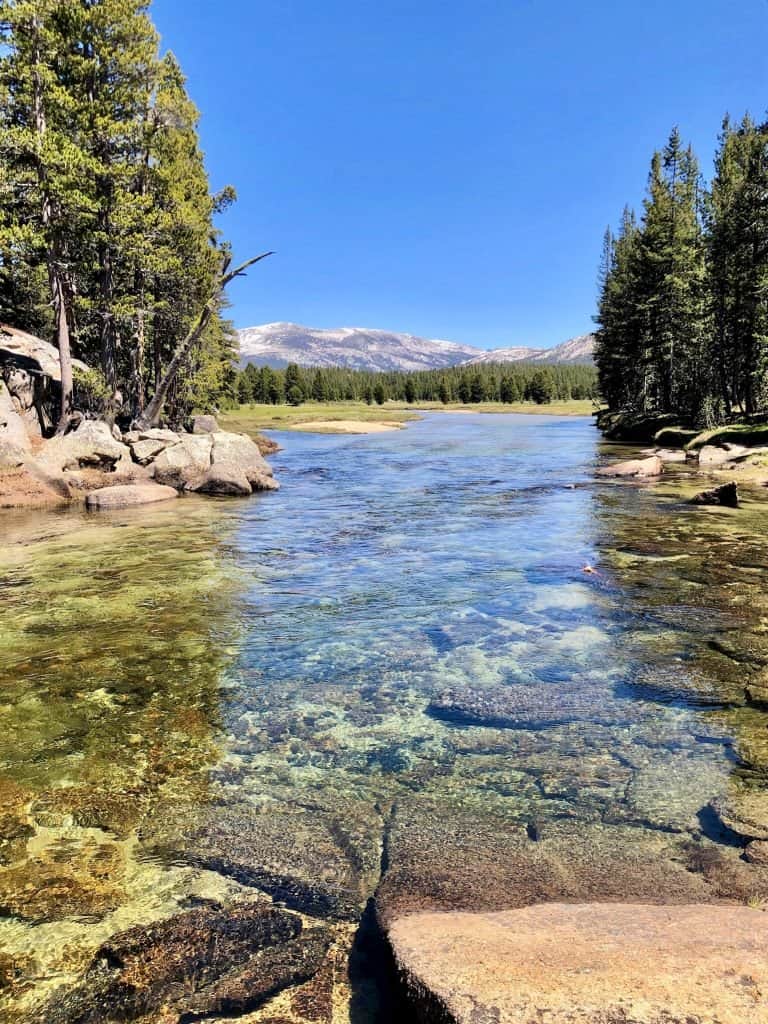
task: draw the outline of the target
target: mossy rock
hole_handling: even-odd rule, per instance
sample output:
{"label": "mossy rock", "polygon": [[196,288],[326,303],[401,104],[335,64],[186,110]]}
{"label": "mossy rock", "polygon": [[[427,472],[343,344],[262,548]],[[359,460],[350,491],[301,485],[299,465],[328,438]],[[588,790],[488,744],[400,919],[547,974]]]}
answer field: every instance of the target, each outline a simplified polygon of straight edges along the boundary
{"label": "mossy rock", "polygon": [[665,427],[657,432],[654,436],[653,440],[656,445],[662,448],[683,448],[698,436],[698,431],[676,426],[674,427]]}
{"label": "mossy rock", "polygon": [[44,851],[41,855],[0,871],[0,914],[37,924],[76,918],[100,918],[113,911],[126,899],[121,883],[125,872],[124,855],[117,845],[89,843],[74,852],[68,849],[65,855],[55,848]]}
{"label": "mossy rock", "polygon": [[598,426],[608,440],[621,441],[631,443],[650,443],[660,431],[666,428],[680,429],[677,416],[673,414],[638,415],[623,412],[602,414],[598,419]]}
{"label": "mossy rock", "polygon": [[697,451],[706,445],[723,445],[727,443],[742,445],[747,447],[768,446],[768,423],[762,424],[733,424],[704,431],[698,433],[684,445],[687,451]]}

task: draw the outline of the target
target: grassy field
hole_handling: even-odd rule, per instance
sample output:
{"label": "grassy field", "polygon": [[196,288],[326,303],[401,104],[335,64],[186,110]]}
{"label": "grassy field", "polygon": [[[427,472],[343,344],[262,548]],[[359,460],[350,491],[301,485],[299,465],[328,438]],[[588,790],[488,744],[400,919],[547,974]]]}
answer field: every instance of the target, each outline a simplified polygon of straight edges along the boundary
{"label": "grassy field", "polygon": [[556,402],[541,406],[531,403],[512,404],[488,403],[469,405],[433,403],[427,402],[411,405],[395,402],[387,402],[382,406],[370,405],[360,402],[326,403],[306,402],[300,406],[251,404],[218,415],[219,421],[224,429],[246,433],[266,429],[280,430],[305,429],[304,424],[316,422],[347,421],[359,421],[365,423],[405,423],[419,418],[419,410],[452,412],[463,411],[486,413],[514,413],[587,416],[592,414],[594,407],[590,400],[580,401]]}

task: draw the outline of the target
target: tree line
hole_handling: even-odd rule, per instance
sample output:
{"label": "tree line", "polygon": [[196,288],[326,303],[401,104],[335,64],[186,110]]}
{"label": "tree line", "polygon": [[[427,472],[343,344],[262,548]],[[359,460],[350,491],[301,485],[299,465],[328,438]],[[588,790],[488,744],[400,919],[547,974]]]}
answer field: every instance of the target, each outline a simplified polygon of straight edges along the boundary
{"label": "tree line", "polygon": [[521,362],[513,364],[480,364],[412,372],[368,372],[336,367],[329,368],[305,367],[290,363],[284,370],[250,364],[235,374],[231,384],[231,395],[238,403],[299,404],[308,400],[323,402],[358,401],[381,404],[388,400],[411,403],[422,401],[473,403],[491,402],[514,403],[527,401],[544,404],[557,400],[594,399],[598,393],[595,367],[578,364],[545,365]]}
{"label": "tree line", "polygon": [[[244,268],[231,269],[229,249],[215,226],[215,218],[236,199],[231,186],[212,193],[198,139],[198,113],[187,92],[185,78],[173,53],[162,53],[146,0],[0,0],[0,271],[0,320],[56,342],[61,359],[61,430],[66,429],[77,387],[112,411],[145,423],[156,420],[164,406],[170,420],[180,420],[192,407],[207,407],[225,392],[235,351],[234,333],[225,316],[224,286]],[[73,380],[71,354],[95,368],[84,380]]]}
{"label": "tree line", "polygon": [[768,413],[768,123],[757,124],[747,115],[739,124],[723,121],[711,183],[704,183],[692,147],[683,145],[678,130],[673,130],[664,149],[654,153],[641,218],[625,207],[618,233],[606,231],[601,266],[595,354],[602,396],[611,409],[639,413],[673,413],[696,426],[711,426],[740,417],[754,417]]}

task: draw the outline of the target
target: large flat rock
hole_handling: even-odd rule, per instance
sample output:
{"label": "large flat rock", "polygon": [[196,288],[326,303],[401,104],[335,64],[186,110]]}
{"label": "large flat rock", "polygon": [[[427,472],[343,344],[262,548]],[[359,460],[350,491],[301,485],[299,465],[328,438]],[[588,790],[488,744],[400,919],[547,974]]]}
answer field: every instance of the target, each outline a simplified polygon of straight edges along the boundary
{"label": "large flat rock", "polygon": [[642,459],[636,459],[613,464],[597,469],[597,475],[607,477],[657,477],[663,472],[663,462],[661,458],[655,455]]}
{"label": "large flat rock", "polygon": [[[8,364],[21,369],[35,373],[41,373],[60,383],[60,365],[58,349],[53,345],[35,336],[5,324],[0,324],[0,365]],[[73,366],[84,371],[88,369],[87,365],[79,360],[72,359]]]}
{"label": "large flat rock", "polygon": [[[399,800],[387,830],[386,869],[376,894],[378,918],[386,925],[408,915],[444,911],[484,912],[524,907],[545,902],[589,903],[606,900],[642,903],[699,904],[718,901],[721,897],[762,891],[767,882],[760,867],[739,861],[739,848],[707,848],[696,853],[706,859],[707,874],[698,863],[691,865],[686,837],[666,829],[569,819],[555,799],[549,800],[527,821],[491,813],[488,809],[462,805],[461,800],[419,794]],[[641,806],[630,807],[629,814],[639,819],[658,798],[658,785],[647,784],[628,796]],[[579,814],[590,814],[588,804],[582,804]]]}
{"label": "large flat rock", "polygon": [[130,507],[149,504],[178,498],[178,493],[173,487],[152,483],[118,485],[100,488],[89,493],[86,498],[86,504],[89,509],[96,510],[106,510]]}
{"label": "large flat rock", "polygon": [[196,808],[187,805],[161,808],[144,822],[140,835],[146,852],[175,864],[182,863],[218,872],[244,885],[259,889],[291,908],[313,916],[337,920],[357,920],[378,879],[380,856],[377,839],[349,814],[328,822],[314,810],[275,804],[261,809],[242,803],[233,805]]}
{"label": "large flat rock", "polygon": [[657,906],[612,904],[546,904],[495,913],[422,913],[398,919],[390,926],[390,938],[398,966],[423,1019],[470,1024],[691,1024],[764,1024],[768,1021],[768,914],[742,906],[704,905]]}

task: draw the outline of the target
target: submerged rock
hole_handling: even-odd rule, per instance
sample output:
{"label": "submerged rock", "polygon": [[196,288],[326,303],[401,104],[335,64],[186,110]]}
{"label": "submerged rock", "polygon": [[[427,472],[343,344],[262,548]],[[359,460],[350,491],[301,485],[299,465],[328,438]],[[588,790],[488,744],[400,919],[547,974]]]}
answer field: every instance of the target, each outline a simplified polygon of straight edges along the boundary
{"label": "submerged rock", "polygon": [[12,861],[22,855],[24,842],[34,831],[30,823],[27,806],[32,798],[32,794],[8,778],[0,777],[0,864]]}
{"label": "submerged rock", "polygon": [[222,807],[172,808],[161,810],[154,821],[145,825],[141,833],[145,849],[175,862],[179,861],[216,871],[241,883],[261,890],[291,908],[320,917],[354,920],[358,918],[378,879],[379,863],[378,837],[349,828],[351,823],[330,820],[311,811],[279,805],[258,810],[247,803]]}
{"label": "submerged rock", "polygon": [[768,840],[768,789],[760,785],[752,785],[734,778],[726,795],[716,798],[711,802],[711,806],[723,826],[746,840],[756,839],[761,840]]}
{"label": "submerged rock", "polygon": [[582,721],[610,724],[626,716],[626,705],[607,696],[595,703],[595,694],[580,687],[568,688],[537,683],[533,685],[523,685],[447,688],[430,700],[427,710],[433,717],[452,722],[515,729],[541,729],[569,722]]}
{"label": "submerged rock", "polygon": [[304,930],[299,916],[263,904],[245,903],[225,907],[200,908],[145,927],[137,927],[113,936],[97,952],[80,987],[53,995],[39,1019],[47,1024],[96,1024],[107,1019],[133,1020],[162,1009],[175,1021],[249,1012],[282,989],[307,980],[319,970],[328,949],[329,936],[323,928]]}
{"label": "submerged rock", "polygon": [[598,904],[576,905],[552,904],[487,914],[419,914],[393,922],[389,934],[397,966],[416,1010],[426,1018],[459,1024],[502,1021],[506,1024],[525,1024],[544,1019],[550,1024],[620,1024],[686,1024],[715,1020],[722,1024],[765,1023],[768,1019],[763,996],[768,987],[768,931],[759,912],[743,907]]}
{"label": "submerged rock", "polygon": [[672,662],[665,664],[650,664],[639,667],[632,675],[628,685],[634,694],[644,699],[657,701],[662,704],[681,704],[704,707],[726,707],[743,704],[745,699],[743,685],[737,679],[732,682],[716,677],[713,672],[704,671],[693,665]]}
{"label": "submerged rock", "polygon": [[661,475],[663,471],[663,461],[657,454],[643,459],[630,460],[599,468],[596,475],[606,477],[653,477]]}
{"label": "submerged rock", "polygon": [[123,839],[128,837],[141,819],[146,809],[147,797],[138,792],[124,792],[106,787],[99,789],[89,786],[62,786],[43,793],[32,804],[29,814],[38,825],[49,827],[63,827],[70,822],[84,829],[101,829]]}
{"label": "submerged rock", "polygon": [[739,502],[738,488],[736,482],[730,482],[708,490],[702,491],[690,499],[689,503],[696,505],[705,505],[720,506],[732,508],[739,508]]}
{"label": "submerged rock", "polygon": [[122,508],[154,503],[178,498],[178,491],[171,487],[153,483],[143,483],[112,486],[98,489],[89,493],[86,498],[86,507],[95,510],[105,510]]}
{"label": "submerged rock", "polygon": [[376,893],[377,912],[382,923],[425,910],[490,910],[525,906],[544,901],[634,900],[652,902],[706,902],[715,898],[706,879],[685,866],[682,848],[683,837],[632,825],[584,820],[584,809],[571,808],[553,798],[538,804],[536,820],[511,818],[478,806],[467,808],[458,789],[453,799],[415,796],[398,802],[387,833],[384,877]]}
{"label": "submerged rock", "polygon": [[52,846],[33,858],[0,870],[0,914],[12,916],[33,923],[59,921],[71,918],[99,918],[116,909],[126,899],[121,884],[124,873],[124,851],[111,842],[88,842],[73,850],[68,849],[66,858]]}

